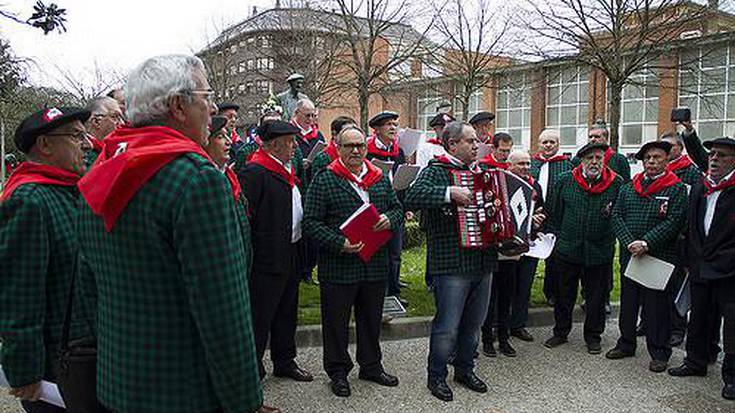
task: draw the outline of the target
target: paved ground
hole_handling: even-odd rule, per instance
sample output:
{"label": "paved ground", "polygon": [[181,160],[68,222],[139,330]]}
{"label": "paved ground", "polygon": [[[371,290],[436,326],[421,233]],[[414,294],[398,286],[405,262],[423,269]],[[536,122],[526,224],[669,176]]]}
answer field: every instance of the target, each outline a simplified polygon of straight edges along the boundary
{"label": "paved ground", "polygon": [[[316,374],[315,383],[301,384],[269,377],[264,385],[267,403],[289,412],[479,412],[485,413],[536,412],[617,412],[698,413],[735,413],[735,402],[728,402],[720,397],[721,383],[718,366],[705,378],[674,379],[666,374],[654,374],[647,370],[648,358],[643,341],[639,342],[638,357],[619,361],[606,360],[603,355],[593,356],[587,354],[580,335],[581,326],[576,324],[569,343],[554,350],[545,349],[540,342],[549,335],[550,327],[531,329],[537,340],[533,343],[513,342],[519,354],[516,358],[501,357],[492,359],[480,356],[477,373],[487,381],[491,391],[484,395],[473,393],[450,382],[455,394],[455,402],[444,403],[432,397],[425,386],[425,370],[428,342],[427,338],[383,343],[384,361],[388,371],[399,376],[401,383],[397,388],[383,388],[374,384],[358,380],[356,369],[350,376],[353,394],[349,399],[338,399],[329,392],[328,379],[321,369],[321,348],[301,348],[298,360],[301,365]],[[617,336],[617,326],[609,323],[603,342],[603,350],[611,349]],[[0,412],[22,412],[4,392],[0,399]],[[684,355],[683,351],[675,350],[671,363],[679,366]]]}

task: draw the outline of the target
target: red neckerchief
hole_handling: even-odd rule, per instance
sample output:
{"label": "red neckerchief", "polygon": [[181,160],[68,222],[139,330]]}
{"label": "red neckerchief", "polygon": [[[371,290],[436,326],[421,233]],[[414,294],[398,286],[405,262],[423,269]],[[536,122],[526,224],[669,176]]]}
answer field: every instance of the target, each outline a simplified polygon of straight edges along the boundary
{"label": "red neckerchief", "polygon": [[545,158],[541,153],[538,153],[533,156],[533,158],[543,163],[553,163],[568,160],[569,158],[568,156],[561,154],[556,154],[549,158]]}
{"label": "red neckerchief", "polygon": [[0,198],[0,202],[7,200],[16,189],[25,184],[39,184],[48,185],[75,186],[80,179],[80,175],[54,166],[45,165],[32,162],[21,162],[14,170],[8,179],[2,194]]}
{"label": "red neckerchief", "polygon": [[713,184],[708,176],[703,180],[705,187],[705,195],[709,195],[716,191],[724,190],[729,188],[735,186],[735,174],[733,174],[726,180],[722,181],[718,184]]}
{"label": "red neckerchief", "polygon": [[325,153],[329,156],[330,160],[334,161],[335,159],[339,158],[338,148],[337,148],[336,144],[333,138],[328,145],[324,150]]}
{"label": "red neckerchief", "polygon": [[[196,143],[179,132],[170,128],[161,126],[150,126],[141,128],[124,127],[118,128],[105,138],[104,148],[91,169],[78,183],[79,190],[95,214],[103,218],[107,231],[111,231],[117,219],[129,202],[142,186],[146,183],[161,169],[176,158],[188,153],[194,153],[214,163],[206,152]],[[235,201],[239,199],[241,188],[233,171],[228,168],[225,173],[231,187]]]}
{"label": "red neckerchief", "polygon": [[692,161],[687,155],[683,155],[673,161],[669,162],[666,168],[667,171],[674,172],[688,167],[694,163]]}
{"label": "red neckerchief", "polygon": [[617,175],[612,169],[606,166],[603,169],[600,179],[592,185],[588,183],[584,176],[582,163],[572,170],[573,178],[582,189],[587,192],[593,194],[600,194],[607,190],[614,181]]}
{"label": "red neckerchief", "polygon": [[283,165],[261,148],[254,152],[249,162],[257,164],[274,173],[282,177],[289,185],[292,189],[298,181],[295,175],[295,169],[292,164],[290,171]]}
{"label": "red neckerchief", "polygon": [[384,158],[390,158],[394,160],[398,159],[400,148],[395,140],[392,144],[391,151],[387,151],[382,149],[379,149],[376,144],[377,137],[374,135],[369,138],[367,142],[368,154],[379,157]]}
{"label": "red neckerchief", "polygon": [[337,176],[347,180],[356,184],[357,186],[366,191],[373,185],[381,180],[382,176],[382,170],[365,159],[364,163],[367,168],[367,173],[361,179],[357,177],[345,167],[340,158],[333,161],[327,168],[333,172]]}
{"label": "red neckerchief", "polygon": [[534,186],[535,182],[534,178],[530,175],[529,175],[524,179],[532,186]]}
{"label": "red neckerchief", "polygon": [[656,179],[644,191],[642,183],[646,175],[642,172],[635,175],[632,180],[635,191],[640,197],[648,197],[663,190],[672,186],[682,181],[672,172],[668,171],[664,173],[664,175]]}
{"label": "red neckerchief", "polygon": [[496,160],[493,154],[489,154],[479,162],[491,168],[503,169],[506,170],[509,168],[509,163],[505,162],[501,162]]}
{"label": "red neckerchief", "polygon": [[87,137],[90,142],[92,146],[92,148],[95,152],[100,153],[103,151],[104,145],[103,141],[90,134],[87,134]]}
{"label": "red neckerchief", "polygon": [[442,146],[442,144],[439,139],[435,138],[431,138],[426,140],[427,143],[435,145]]}
{"label": "red neckerchief", "polygon": [[605,152],[604,155],[604,164],[607,166],[610,160],[615,153],[615,151],[610,147],[608,147]]}
{"label": "red neckerchief", "polygon": [[493,141],[493,137],[494,138],[492,134],[489,133],[485,135],[480,137],[481,144],[482,143],[488,145],[492,145]]}
{"label": "red neckerchief", "polygon": [[301,126],[296,120],[297,119],[292,119],[291,122],[294,126],[298,127],[301,132],[300,133],[301,139],[304,141],[310,141],[318,138],[319,134],[318,133],[318,126],[316,123],[307,130],[304,130]]}
{"label": "red neckerchief", "polygon": [[235,129],[234,129],[231,131],[230,138],[232,144],[239,142],[241,139],[239,135],[237,133]]}

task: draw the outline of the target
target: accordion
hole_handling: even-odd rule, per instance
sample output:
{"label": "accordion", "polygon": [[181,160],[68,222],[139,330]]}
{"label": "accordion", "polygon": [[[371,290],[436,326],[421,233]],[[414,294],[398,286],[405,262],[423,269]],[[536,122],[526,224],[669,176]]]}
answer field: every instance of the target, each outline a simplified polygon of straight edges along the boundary
{"label": "accordion", "polygon": [[485,248],[495,244],[507,250],[516,252],[527,248],[532,226],[532,217],[534,208],[533,187],[521,178],[507,171],[496,169],[479,172],[464,170],[451,170],[450,174],[452,185],[463,187],[470,190],[472,201],[468,206],[456,205],[456,214],[460,246],[464,248]]}

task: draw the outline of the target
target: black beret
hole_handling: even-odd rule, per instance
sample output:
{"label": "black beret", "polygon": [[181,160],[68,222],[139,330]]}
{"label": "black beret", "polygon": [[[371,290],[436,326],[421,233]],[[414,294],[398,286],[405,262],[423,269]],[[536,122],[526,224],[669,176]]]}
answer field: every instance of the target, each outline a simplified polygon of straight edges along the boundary
{"label": "black beret", "polygon": [[228,102],[224,102],[217,104],[218,112],[221,113],[221,112],[229,109],[233,109],[237,112],[240,108],[240,106],[234,103]]}
{"label": "black beret", "polygon": [[449,114],[445,113],[441,113],[439,114],[438,114],[430,120],[429,125],[431,127],[442,126],[442,127],[449,123],[456,120],[455,119],[455,118]]}
{"label": "black beret", "polygon": [[279,120],[274,120],[265,122],[258,127],[257,134],[262,141],[269,141],[282,136],[291,135],[295,135],[300,133],[300,129],[291,123]]}
{"label": "black beret", "polygon": [[639,160],[643,160],[646,153],[651,149],[657,148],[663,150],[669,155],[672,145],[669,141],[656,141],[651,141],[644,144],[635,155],[635,158]]}
{"label": "black beret", "polygon": [[368,125],[373,128],[381,126],[388,120],[394,120],[399,118],[399,114],[395,112],[389,111],[384,111],[377,114],[370,119]]}
{"label": "black beret", "polygon": [[226,125],[228,121],[227,117],[221,116],[213,116],[211,119],[210,133],[210,137],[216,134],[222,130]]}
{"label": "black beret", "polygon": [[705,148],[710,149],[715,145],[720,145],[729,146],[735,148],[735,139],[728,137],[720,137],[722,138],[718,138],[710,140],[704,142],[703,145]]}
{"label": "black beret", "polygon": [[16,147],[26,154],[35,143],[38,136],[51,131],[61,126],[77,120],[85,122],[90,118],[91,112],[82,108],[74,107],[50,107],[34,113],[23,120],[16,130],[14,139]]}
{"label": "black beret", "polygon": [[491,112],[485,111],[481,111],[474,115],[469,121],[469,123],[474,125],[474,124],[487,121],[493,121],[495,118],[495,114]]}
{"label": "black beret", "polygon": [[578,150],[576,157],[581,158],[591,151],[596,150],[600,150],[604,152],[609,148],[609,145],[603,143],[599,143],[595,142],[596,143],[588,143]]}

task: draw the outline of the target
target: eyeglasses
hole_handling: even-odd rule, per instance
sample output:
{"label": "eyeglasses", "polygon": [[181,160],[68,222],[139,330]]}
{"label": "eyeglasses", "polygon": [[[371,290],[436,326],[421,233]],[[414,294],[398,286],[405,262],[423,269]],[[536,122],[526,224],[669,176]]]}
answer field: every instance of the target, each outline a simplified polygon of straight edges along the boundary
{"label": "eyeglasses", "polygon": [[305,114],[305,117],[310,118],[318,118],[318,114],[314,113],[310,114]]}
{"label": "eyeglasses", "polygon": [[349,143],[347,144],[340,144],[339,146],[343,148],[349,149],[351,151],[355,149],[363,150],[367,147],[365,143]]}
{"label": "eyeglasses", "polygon": [[214,104],[214,98],[215,92],[212,90],[191,90],[182,92],[183,93],[191,95],[199,95],[204,96],[208,103]]}
{"label": "eyeglasses", "polygon": [[711,150],[708,155],[710,159],[711,158],[717,157],[718,158],[726,158],[735,157],[735,154],[728,154],[721,151],[715,150]]}
{"label": "eyeglasses", "polygon": [[70,133],[47,133],[43,135],[48,136],[62,136],[71,137],[74,142],[79,143],[84,141],[88,139],[86,131],[76,131],[78,132]]}

